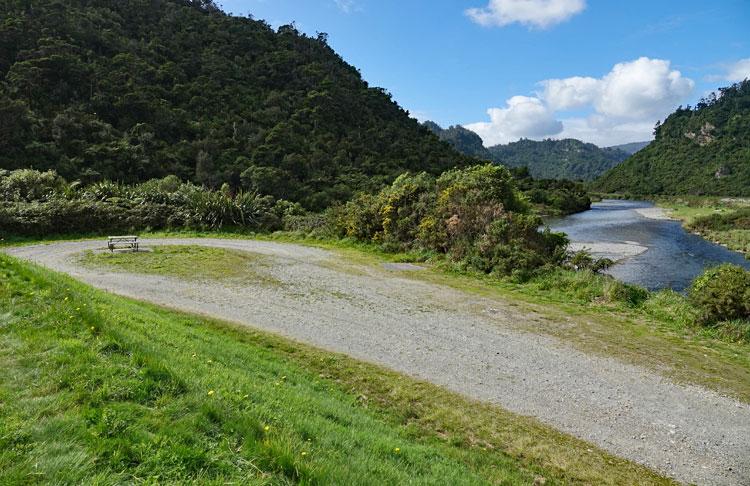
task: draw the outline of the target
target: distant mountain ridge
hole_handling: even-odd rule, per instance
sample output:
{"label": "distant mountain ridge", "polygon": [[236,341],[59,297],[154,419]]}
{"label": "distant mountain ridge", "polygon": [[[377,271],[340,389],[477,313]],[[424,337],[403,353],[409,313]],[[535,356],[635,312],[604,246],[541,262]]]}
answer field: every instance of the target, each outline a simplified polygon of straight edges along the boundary
{"label": "distant mountain ridge", "polygon": [[662,194],[669,195],[695,195],[750,196],[750,81],[745,81],[719,90],[719,96],[714,95],[702,100],[696,107],[679,108],[655,129],[655,140],[645,148],[632,156],[625,162],[603,175],[594,185],[596,189],[605,192],[622,192],[640,195]]}
{"label": "distant mountain ridge", "polygon": [[649,145],[652,141],[645,141],[641,142],[635,142],[617,145],[606,147],[612,149],[618,149],[626,152],[631,155],[641,150]]}
{"label": "distant mountain ridge", "polygon": [[[440,139],[449,143],[458,151],[471,156],[486,159],[513,168],[528,167],[530,174],[536,179],[563,179],[591,181],[622,162],[632,153],[616,147],[601,148],[593,144],[574,139],[536,141],[524,139],[504,145],[484,147],[482,140],[476,133],[457,125],[444,129],[435,123],[428,121],[423,124],[437,135]],[[636,150],[638,146],[647,142],[627,144],[629,150]]]}

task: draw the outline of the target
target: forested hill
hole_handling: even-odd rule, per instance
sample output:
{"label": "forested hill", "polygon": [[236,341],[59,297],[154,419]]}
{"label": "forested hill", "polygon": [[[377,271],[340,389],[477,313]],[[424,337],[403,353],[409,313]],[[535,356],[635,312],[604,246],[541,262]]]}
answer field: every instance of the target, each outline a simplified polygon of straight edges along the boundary
{"label": "forested hill", "polygon": [[536,141],[524,139],[504,145],[496,145],[488,149],[493,159],[511,167],[528,167],[532,177],[549,179],[592,180],[619,164],[627,158],[629,154],[619,149],[601,148],[593,144],[574,139],[551,140]]}
{"label": "forested hill", "polygon": [[496,162],[512,168],[527,167],[534,178],[547,179],[592,180],[623,161],[629,156],[628,152],[615,148],[600,148],[592,144],[573,139],[535,141],[524,139],[505,145],[498,145],[487,148],[483,145],[482,140],[476,133],[457,125],[444,129],[435,123],[428,121],[423,124],[443,140],[448,142],[461,152],[468,155]]}
{"label": "forested hill", "polygon": [[750,196],[750,81],[745,81],[720,90],[720,96],[713,96],[703,100],[694,108],[680,108],[656,128],[654,142],[608,173],[595,183],[598,190],[609,192],[628,192],[634,194],[658,194],[677,195],[682,194],[740,196]]}
{"label": "forested hill", "polygon": [[336,200],[346,200],[357,190],[375,190],[407,170],[438,173],[470,162],[408,116],[383,89],[369,87],[359,74],[329,47],[325,33],[311,39],[287,25],[275,31],[262,21],[227,16],[210,2],[154,0],[5,0],[0,25],[0,168],[54,169],[67,178],[88,182],[104,178],[132,182],[173,174],[214,187],[224,183],[300,202],[316,210]]}
{"label": "forested hill", "polygon": [[459,125],[451,126],[448,128],[444,129],[434,122],[430,121],[426,121],[422,124],[434,133],[442,140],[451,144],[455,149],[464,154],[483,159],[491,160],[492,156],[484,146],[481,138],[478,134]]}

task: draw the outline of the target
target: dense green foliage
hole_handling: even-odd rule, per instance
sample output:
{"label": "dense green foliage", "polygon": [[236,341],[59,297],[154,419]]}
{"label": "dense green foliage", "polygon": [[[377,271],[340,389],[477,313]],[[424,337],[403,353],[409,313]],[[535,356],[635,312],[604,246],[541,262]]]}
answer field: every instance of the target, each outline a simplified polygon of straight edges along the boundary
{"label": "dense green foliage", "polygon": [[547,179],[533,179],[525,166],[511,171],[515,177],[518,187],[542,214],[552,216],[572,214],[590,209],[592,202],[591,197],[582,183],[567,180]]}
{"label": "dense green foliage", "polygon": [[486,160],[490,160],[510,168],[527,167],[532,177],[542,179],[592,180],[626,159],[630,153],[616,147],[600,148],[592,144],[573,139],[535,141],[526,139],[504,145],[498,145],[486,148],[478,134],[458,125],[444,129],[435,123],[428,121],[423,124],[441,139],[449,143],[461,153]]}
{"label": "dense green foliage", "polygon": [[628,157],[628,153],[618,149],[606,148],[600,148],[593,144],[573,139],[535,141],[526,139],[504,145],[499,145],[488,148],[492,159],[509,167],[528,167],[531,174],[534,178],[551,179],[562,179],[590,181],[619,164]]}
{"label": "dense green foliage", "polygon": [[695,279],[690,289],[689,295],[691,300],[701,313],[700,317],[703,322],[711,324],[719,321],[740,320],[738,319],[750,320],[750,272],[742,267],[727,264],[709,269],[700,276]]}
{"label": "dense green foliage", "polygon": [[601,177],[595,184],[596,189],[606,192],[625,192],[638,195],[658,194],[673,195],[689,194],[702,195],[750,196],[750,81],[745,81],[720,90],[720,95],[701,100],[695,108],[679,108],[655,129],[655,141],[622,164]]}
{"label": "dense green foliage", "polygon": [[369,87],[356,69],[343,61],[327,44],[325,33],[313,38],[301,34],[292,26],[282,26],[277,32],[261,21],[225,15],[209,1],[185,0],[139,0],[120,2],[105,0],[5,0],[0,25],[0,168],[54,169],[65,178],[86,183],[107,179],[131,184],[170,175],[215,188],[226,182],[233,188],[300,202],[315,210],[349,198],[359,190],[378,190],[406,170],[438,173],[468,163],[466,159],[408,116],[383,89]]}
{"label": "dense green foliage", "polygon": [[[495,157],[491,151],[497,147],[489,149],[484,147],[481,139],[477,134],[458,125],[443,129],[432,121],[426,121],[423,125],[430,129],[443,140],[451,144],[455,149],[464,154],[498,163],[507,167],[513,167],[512,172],[517,181],[518,186],[543,214],[552,215],[566,215],[590,209],[591,200],[585,188],[582,184],[569,181],[566,173],[559,177],[535,179],[528,166],[510,164]],[[545,160],[551,160],[554,156],[551,152],[544,155]],[[533,144],[543,143],[539,142],[524,141]],[[547,147],[556,147],[554,142]],[[601,150],[594,146],[590,146],[597,150]]]}
{"label": "dense green foliage", "polygon": [[471,268],[489,273],[524,276],[542,266],[562,263],[567,242],[563,235],[539,230],[542,220],[531,211],[527,202],[517,190],[512,176],[508,170],[500,166],[489,164],[446,172],[437,179],[425,173],[402,175],[391,185],[376,195],[363,195],[351,201],[335,214],[335,224],[339,235],[366,241],[380,242],[386,247],[402,250],[423,250],[445,254]]}
{"label": "dense green foliage", "polygon": [[492,156],[484,145],[480,136],[474,132],[459,125],[451,126],[444,129],[434,122],[428,120],[422,124],[444,141],[451,145],[458,151],[464,154],[487,160],[492,160]]}
{"label": "dense green foliage", "polygon": [[69,184],[53,172],[42,173],[32,170],[0,171],[0,235],[42,235],[80,233],[123,232],[176,228],[215,229],[230,227],[241,227],[249,230],[264,231],[281,229],[284,217],[301,214],[305,211],[297,204],[250,192],[232,192],[225,186],[219,190],[211,190],[189,183],[183,183],[173,175],[131,186],[107,181],[93,183],[89,185]]}
{"label": "dense green foliage", "polygon": [[750,230],[750,207],[745,207],[734,210],[698,217],[693,220],[688,226],[692,230],[700,232],[707,231],[749,230]]}

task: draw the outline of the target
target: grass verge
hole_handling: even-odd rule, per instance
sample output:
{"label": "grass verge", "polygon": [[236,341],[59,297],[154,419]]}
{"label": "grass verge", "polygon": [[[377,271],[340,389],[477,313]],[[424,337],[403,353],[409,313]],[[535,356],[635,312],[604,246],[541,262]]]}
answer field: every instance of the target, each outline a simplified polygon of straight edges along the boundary
{"label": "grass verge", "polygon": [[271,264],[271,258],[257,253],[215,247],[176,245],[160,245],[137,252],[85,251],[78,261],[85,266],[107,268],[115,271],[172,276],[187,280],[220,280],[249,279],[273,286],[282,284],[263,270]]}
{"label": "grass verge", "polygon": [[103,293],[66,277],[0,254],[0,484],[38,483],[115,484],[126,482],[180,482],[264,484],[529,484],[535,482],[605,484],[668,484],[667,480],[640,466],[613,457],[584,442],[556,432],[536,422],[370,365],[273,336]]}

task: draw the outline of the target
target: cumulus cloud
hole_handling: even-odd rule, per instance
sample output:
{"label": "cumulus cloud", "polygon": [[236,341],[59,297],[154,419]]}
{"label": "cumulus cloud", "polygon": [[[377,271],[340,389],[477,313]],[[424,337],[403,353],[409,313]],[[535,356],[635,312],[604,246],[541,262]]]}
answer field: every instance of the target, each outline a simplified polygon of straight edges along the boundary
{"label": "cumulus cloud", "polygon": [[713,81],[719,81],[738,82],[750,78],[750,58],[745,58],[737,61],[726,66],[725,74],[709,76],[709,79]]}
{"label": "cumulus cloud", "polygon": [[[694,82],[672,68],[669,61],[642,57],[633,61],[616,64],[610,72],[600,78],[578,76],[560,79],[549,79],[539,83],[541,90],[532,98],[522,96],[510,98],[507,108],[493,108],[488,111],[490,122],[469,124],[465,127],[477,132],[487,144],[505,143],[520,138],[538,139],[551,136],[577,138],[599,144],[613,144],[650,139],[654,122],[667,115],[694,90]],[[557,119],[557,112],[574,109],[590,111],[590,116]]]}
{"label": "cumulus cloud", "polygon": [[540,83],[544,90],[539,95],[553,110],[562,110],[591,105],[602,115],[619,118],[634,119],[662,116],[693,91],[694,82],[682,76],[679,71],[671,69],[669,61],[642,57],[634,61],[616,64],[610,72],[602,78],[578,77],[545,80]]}
{"label": "cumulus cloud", "polygon": [[540,95],[553,110],[563,110],[581,107],[592,103],[598,95],[600,91],[601,80],[589,77],[572,77],[564,79],[552,79],[543,81],[539,83],[544,89]]}
{"label": "cumulus cloud", "polygon": [[632,119],[657,118],[668,113],[683,99],[692,92],[695,83],[690,79],[683,77],[679,71],[670,69],[670,62],[666,60],[652,59],[642,57],[635,61],[615,65],[612,71],[602,79],[601,92],[595,103],[596,112],[609,116]]}
{"label": "cumulus cloud", "polygon": [[586,0],[489,0],[487,7],[466,9],[465,13],[473,21],[484,26],[504,26],[516,22],[528,26],[542,29],[565,21],[584,10],[586,6]]}
{"label": "cumulus cloud", "polygon": [[491,108],[487,110],[491,122],[480,122],[467,125],[465,127],[480,135],[486,145],[493,145],[510,142],[523,137],[528,138],[542,138],[559,134],[563,129],[562,123],[554,118],[553,112],[537,97],[515,96],[506,101],[506,108]]}

